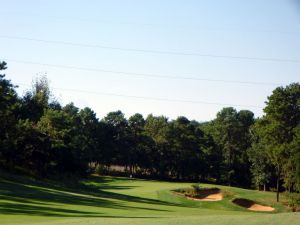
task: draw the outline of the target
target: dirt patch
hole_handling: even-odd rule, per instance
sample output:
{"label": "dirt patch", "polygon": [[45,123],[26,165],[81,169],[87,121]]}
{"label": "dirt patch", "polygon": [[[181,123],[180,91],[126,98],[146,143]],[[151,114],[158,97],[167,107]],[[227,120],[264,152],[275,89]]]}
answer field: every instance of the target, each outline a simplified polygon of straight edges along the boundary
{"label": "dirt patch", "polygon": [[270,212],[275,210],[275,209],[269,206],[266,206],[258,204],[256,202],[246,199],[235,199],[234,198],[233,203],[252,211],[259,211]]}
{"label": "dirt patch", "polygon": [[183,192],[174,192],[177,194],[184,196],[188,199],[198,201],[219,201],[223,199],[223,196],[220,190],[221,189],[214,188],[212,189],[208,189],[198,190],[196,195],[194,194],[189,194],[189,193],[188,189],[187,191],[182,193]]}

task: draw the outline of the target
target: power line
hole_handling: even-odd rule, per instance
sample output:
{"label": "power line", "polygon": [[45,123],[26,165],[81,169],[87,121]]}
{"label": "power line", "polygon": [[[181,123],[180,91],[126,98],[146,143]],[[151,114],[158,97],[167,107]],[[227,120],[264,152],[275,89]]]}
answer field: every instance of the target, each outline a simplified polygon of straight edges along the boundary
{"label": "power line", "polygon": [[109,46],[100,45],[92,44],[79,43],[71,42],[59,41],[40,39],[30,38],[26,37],[12,36],[0,35],[0,38],[5,39],[21,40],[26,41],[45,43],[51,44],[55,44],[73,46],[81,47],[96,48],[106,49],[113,50],[131,52],[143,53],[160,54],[170,55],[187,56],[193,56],[213,58],[221,58],[237,60],[263,61],[268,62],[272,62],[293,63],[300,63],[300,59],[295,59],[273,58],[256,57],[242,56],[220,55],[210,54],[206,54],[189,52],[169,51],[165,51],[145,49],[126,48]]}
{"label": "power line", "polygon": [[148,77],[153,78],[164,79],[185,80],[202,81],[211,82],[228,83],[232,83],[250,85],[264,85],[279,86],[283,85],[282,83],[262,82],[250,81],[228,80],[214,79],[204,78],[190,77],[178,76],[164,75],[154,74],[138,73],[130,72],[118,71],[101,69],[95,68],[79,67],[64,65],[52,64],[35,62],[19,60],[11,59],[4,59],[4,60],[13,62],[18,63],[29,64],[43,66],[58,68],[63,69],[79,70],[81,71],[98,72],[109,73],[122,75],[129,76]]}
{"label": "power line", "polygon": [[[164,102],[183,103],[200,104],[209,105],[227,106],[238,107],[254,108],[258,108],[262,109],[263,107],[262,106],[250,105],[231,104],[214,102],[199,101],[191,100],[178,99],[162,98],[153,97],[145,96],[141,96],[129,95],[112,93],[100,92],[91,91],[78,89],[69,89],[56,87],[52,87],[53,89],[72,92],[77,92],[88,94],[104,96],[120,97],[127,98],[140,99],[147,100],[160,101]],[[16,85],[30,87],[30,85],[22,83],[16,83]]]}

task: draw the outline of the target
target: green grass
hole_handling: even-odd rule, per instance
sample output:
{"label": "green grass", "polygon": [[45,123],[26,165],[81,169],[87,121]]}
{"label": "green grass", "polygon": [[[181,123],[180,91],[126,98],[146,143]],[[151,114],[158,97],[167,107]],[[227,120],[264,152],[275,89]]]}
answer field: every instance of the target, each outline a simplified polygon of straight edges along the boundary
{"label": "green grass", "polygon": [[[249,225],[247,224],[280,225],[285,224],[289,225],[300,224],[300,213],[291,213],[281,204],[275,203],[275,193],[257,191],[214,185],[203,185],[203,187],[217,187],[230,194],[221,201],[217,202],[203,202],[188,200],[181,196],[174,195],[170,190],[181,188],[190,187],[191,183],[180,183],[138,180],[132,180],[124,178],[106,177],[92,177],[78,183],[64,182],[64,183],[40,181],[24,177],[13,176],[1,173],[0,178],[0,225],[56,225],[73,224],[77,225],[116,224],[186,224],[233,225],[238,224]],[[235,197],[247,198],[265,204],[273,206],[277,211],[270,213],[262,213],[252,212],[235,205],[230,201]]]}

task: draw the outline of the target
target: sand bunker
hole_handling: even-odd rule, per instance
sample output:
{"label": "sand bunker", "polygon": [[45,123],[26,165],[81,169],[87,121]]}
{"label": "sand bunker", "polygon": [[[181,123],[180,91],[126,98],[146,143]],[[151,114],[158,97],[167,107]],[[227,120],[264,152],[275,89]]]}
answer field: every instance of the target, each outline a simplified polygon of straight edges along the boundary
{"label": "sand bunker", "polygon": [[197,201],[220,201],[224,198],[223,197],[221,193],[217,194],[212,194],[207,196],[203,198],[198,198],[186,197],[189,199]]}
{"label": "sand bunker", "polygon": [[192,197],[187,194],[180,193],[176,193],[184,196],[188,199],[198,201],[219,201],[223,199],[223,196],[220,190],[216,188],[212,189],[205,189],[198,191],[196,198],[195,196]]}
{"label": "sand bunker", "polygon": [[246,199],[234,199],[233,202],[234,203],[240,206],[249,209],[247,210],[255,211],[259,211],[270,212],[275,210],[275,209],[269,206],[266,206],[258,204],[253,201]]}

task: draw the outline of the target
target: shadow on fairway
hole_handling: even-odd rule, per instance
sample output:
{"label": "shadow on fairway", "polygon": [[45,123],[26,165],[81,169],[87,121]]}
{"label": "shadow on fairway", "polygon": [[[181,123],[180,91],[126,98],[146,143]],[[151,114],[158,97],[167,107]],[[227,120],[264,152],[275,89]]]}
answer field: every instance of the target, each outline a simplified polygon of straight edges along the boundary
{"label": "shadow on fairway", "polygon": [[[158,204],[171,206],[176,204],[150,199],[109,192],[101,189],[113,189],[117,187],[109,185],[109,180],[103,180],[103,183],[99,186],[79,184],[75,187],[62,187],[58,184],[43,184],[39,182],[24,179],[16,181],[13,179],[0,179],[0,199],[2,200],[0,203],[0,214],[15,215],[30,215],[68,217],[108,217],[101,213],[101,208],[106,208],[128,210],[135,210],[166,211],[170,211],[168,210],[157,209],[157,207],[153,206]],[[92,208],[93,212],[82,210],[72,209],[72,206],[86,207],[88,206],[95,207],[99,207],[99,213],[97,208]],[[153,207],[148,207],[128,206],[127,202],[136,203],[143,203],[151,205]],[[133,186],[121,186],[121,188],[126,189],[133,188]],[[94,182],[102,182],[98,178]],[[136,217],[140,219],[145,217]],[[69,204],[71,207],[67,208]]]}

